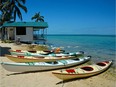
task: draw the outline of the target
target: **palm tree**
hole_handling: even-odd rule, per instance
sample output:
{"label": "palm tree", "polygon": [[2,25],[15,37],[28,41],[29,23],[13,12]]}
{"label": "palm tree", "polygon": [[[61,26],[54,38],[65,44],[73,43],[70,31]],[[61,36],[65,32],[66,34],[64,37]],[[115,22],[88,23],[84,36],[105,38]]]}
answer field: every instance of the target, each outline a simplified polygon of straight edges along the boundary
{"label": "palm tree", "polygon": [[17,15],[22,22],[22,15],[20,9],[23,9],[26,13],[27,11],[27,9],[24,5],[26,1],[27,0],[2,0],[0,3],[2,4],[0,4],[1,18],[1,22],[5,23],[3,22],[6,21],[10,21],[12,18],[15,22],[16,21],[16,17]]}
{"label": "palm tree", "polygon": [[5,21],[9,21],[11,18],[11,14],[8,13],[7,9],[7,5],[9,1],[7,0],[0,0],[0,25],[2,25]]}
{"label": "palm tree", "polygon": [[39,22],[44,22],[44,16],[42,16],[41,17],[40,12],[36,13],[31,19],[31,20],[35,19],[35,22],[41,21]]}

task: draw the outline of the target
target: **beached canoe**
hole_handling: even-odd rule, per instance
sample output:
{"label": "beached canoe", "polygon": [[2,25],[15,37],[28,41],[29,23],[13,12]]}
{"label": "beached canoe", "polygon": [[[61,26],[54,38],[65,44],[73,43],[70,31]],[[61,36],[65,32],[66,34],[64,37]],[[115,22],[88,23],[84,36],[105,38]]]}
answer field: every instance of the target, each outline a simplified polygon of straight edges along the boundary
{"label": "beached canoe", "polygon": [[2,62],[1,64],[3,68],[9,71],[16,72],[21,72],[36,71],[49,70],[62,68],[69,67],[84,63],[85,62],[86,62],[92,58],[89,56],[87,57],[80,58],[76,59],[78,58],[75,59],[63,60],[52,62],[36,62],[22,63],[17,63],[13,62],[15,63],[11,62],[13,63],[9,62]]}
{"label": "beached canoe", "polygon": [[50,51],[41,51],[29,50],[14,50],[10,49],[9,51],[11,54],[12,55],[23,55],[21,56],[28,55],[29,53],[32,54],[30,53],[43,54],[48,54],[52,52]]}
{"label": "beached canoe", "polygon": [[[14,55],[27,56],[39,56],[48,54],[55,53],[55,52],[51,50],[43,51],[29,50],[14,50],[10,49],[9,52],[12,54],[10,55]],[[62,50],[59,50],[58,54],[59,53],[62,53],[66,51]]]}
{"label": "beached canoe", "polygon": [[41,57],[39,56],[43,57],[47,56],[45,57],[49,56],[47,57],[52,56],[57,56],[55,57],[60,56],[75,56],[79,57],[84,55],[84,52],[83,51],[75,52],[70,53],[72,52],[69,53],[65,53],[64,51],[57,53],[50,51],[31,51],[17,50],[9,50],[11,54],[12,55],[25,56],[30,56],[39,57],[37,56]]}
{"label": "beached canoe", "polygon": [[7,58],[15,62],[47,62],[60,60],[71,59],[79,57],[80,57],[84,54],[78,53],[74,54],[53,54],[56,56],[51,55],[45,56],[26,56],[12,55],[5,55]]}
{"label": "beached canoe", "polygon": [[58,78],[63,80],[67,80],[79,78],[83,78],[95,75],[100,73],[104,71],[111,65],[112,61],[102,61],[104,62],[100,62],[92,65],[88,65],[82,66],[78,68],[74,69],[67,69],[60,71],[55,71],[51,73],[53,74]]}

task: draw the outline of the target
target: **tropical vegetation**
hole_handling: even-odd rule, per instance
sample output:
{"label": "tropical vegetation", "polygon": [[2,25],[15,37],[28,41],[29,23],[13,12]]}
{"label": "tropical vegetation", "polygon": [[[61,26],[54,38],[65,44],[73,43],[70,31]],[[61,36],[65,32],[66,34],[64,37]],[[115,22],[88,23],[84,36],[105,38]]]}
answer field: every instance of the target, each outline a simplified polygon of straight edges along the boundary
{"label": "tropical vegetation", "polygon": [[35,14],[31,19],[31,20],[35,19],[35,22],[41,21],[39,22],[44,22],[44,16],[42,16],[41,17],[40,12],[36,13]]}
{"label": "tropical vegetation", "polygon": [[1,25],[6,21],[12,21],[10,20],[16,21],[16,17],[18,16],[21,21],[23,20],[21,12],[21,9],[25,11],[26,13],[27,11],[26,5],[25,7],[24,5],[26,1],[27,0],[0,0],[0,25]]}

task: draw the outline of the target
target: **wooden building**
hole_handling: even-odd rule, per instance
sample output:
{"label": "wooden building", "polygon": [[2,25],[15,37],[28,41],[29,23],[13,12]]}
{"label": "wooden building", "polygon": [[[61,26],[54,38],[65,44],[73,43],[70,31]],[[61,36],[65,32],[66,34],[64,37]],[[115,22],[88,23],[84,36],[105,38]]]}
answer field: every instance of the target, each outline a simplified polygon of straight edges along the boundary
{"label": "wooden building", "polygon": [[34,42],[42,42],[40,41],[45,42],[46,40],[47,30],[48,26],[47,22],[7,22],[5,23],[4,23],[1,29],[1,38],[7,40],[5,39],[10,40],[12,40],[17,41],[18,39],[22,42],[31,42],[29,43]]}

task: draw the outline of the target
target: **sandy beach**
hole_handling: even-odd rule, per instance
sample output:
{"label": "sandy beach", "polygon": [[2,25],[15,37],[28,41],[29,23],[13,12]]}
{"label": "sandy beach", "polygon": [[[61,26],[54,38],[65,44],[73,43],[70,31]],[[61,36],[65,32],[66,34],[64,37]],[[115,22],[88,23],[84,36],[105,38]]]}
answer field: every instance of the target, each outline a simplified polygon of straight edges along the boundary
{"label": "sandy beach", "polygon": [[[116,87],[116,73],[115,75],[116,70],[115,70],[112,68],[111,67],[106,71],[98,75],[84,79],[78,79],[65,82],[61,82],[63,81],[59,79],[54,76],[51,72],[55,70],[50,71],[38,72],[22,73],[16,73],[7,71],[3,68],[0,65],[0,87]],[[4,48],[9,48],[16,49],[20,47],[16,45],[15,45],[11,43],[11,44],[6,43],[4,44],[5,43],[0,43],[0,46]],[[0,63],[1,61],[4,62],[13,62],[11,61],[10,60],[3,56],[0,57]],[[25,45],[20,46],[23,47],[20,49],[24,49]]]}

